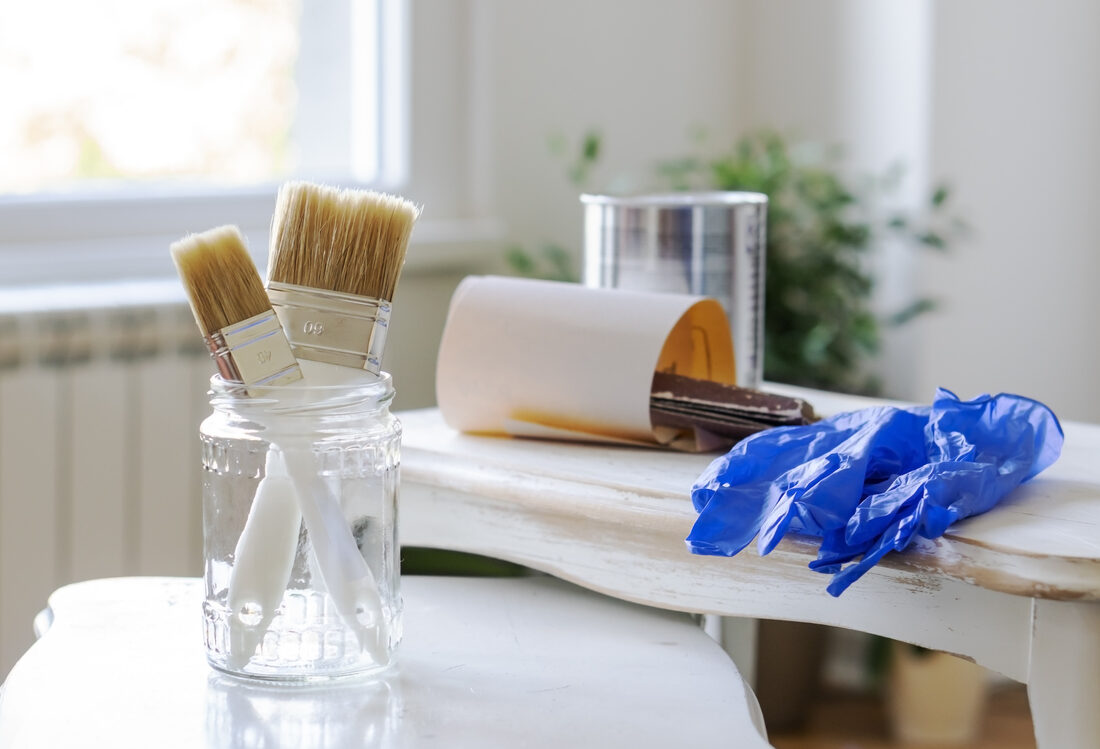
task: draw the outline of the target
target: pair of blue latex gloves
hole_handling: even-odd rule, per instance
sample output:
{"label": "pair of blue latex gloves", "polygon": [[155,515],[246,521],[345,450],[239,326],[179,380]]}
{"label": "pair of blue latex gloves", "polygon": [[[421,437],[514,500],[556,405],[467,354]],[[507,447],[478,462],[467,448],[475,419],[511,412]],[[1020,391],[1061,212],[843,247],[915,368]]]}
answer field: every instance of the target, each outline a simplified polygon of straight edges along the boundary
{"label": "pair of blue latex gloves", "polygon": [[692,499],[699,516],[686,542],[693,553],[733,556],[757,537],[759,554],[768,554],[789,530],[821,537],[819,556],[809,568],[834,575],[826,590],[837,597],[889,551],[905,549],[915,537],[937,538],[956,520],[989,510],[1016,486],[1038,474],[1059,457],[1064,437],[1056,416],[1043,404],[1023,397],[1003,394],[962,401],[950,391],[939,389],[931,407],[898,408],[883,406],[841,414],[807,426],[773,428],[748,437],[710,465],[692,488]]}

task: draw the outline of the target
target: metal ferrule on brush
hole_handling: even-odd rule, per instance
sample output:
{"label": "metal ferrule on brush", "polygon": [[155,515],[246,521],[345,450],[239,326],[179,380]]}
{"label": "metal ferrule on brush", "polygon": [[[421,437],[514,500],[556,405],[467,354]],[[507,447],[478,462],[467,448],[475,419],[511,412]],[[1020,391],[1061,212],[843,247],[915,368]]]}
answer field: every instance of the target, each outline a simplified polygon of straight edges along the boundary
{"label": "metal ferrule on brush", "polygon": [[297,358],[361,369],[376,374],[380,372],[391,309],[389,301],[334,291],[269,281],[268,295],[288,338],[294,354]]}
{"label": "metal ferrule on brush", "polygon": [[301,371],[274,311],[268,311],[224,328],[206,337],[206,341],[222,378],[228,381],[242,383],[247,387],[283,385],[301,379]]}

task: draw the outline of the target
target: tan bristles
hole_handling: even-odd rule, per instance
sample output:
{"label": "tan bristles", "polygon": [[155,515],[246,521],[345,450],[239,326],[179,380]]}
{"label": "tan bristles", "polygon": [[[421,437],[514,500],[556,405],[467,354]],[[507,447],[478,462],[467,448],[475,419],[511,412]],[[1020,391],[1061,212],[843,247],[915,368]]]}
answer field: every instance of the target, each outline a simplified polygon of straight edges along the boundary
{"label": "tan bristles", "polygon": [[188,296],[197,324],[205,337],[231,325],[271,310],[271,305],[256,267],[247,250],[239,230],[232,226],[223,226],[198,234],[188,236],[171,245],[170,251]]}
{"label": "tan bristles", "polygon": [[404,261],[412,228],[419,214],[418,207],[403,198],[366,190],[341,189],[294,181],[280,188],[272,227],[269,266],[269,281],[328,290],[388,301],[392,299]]}

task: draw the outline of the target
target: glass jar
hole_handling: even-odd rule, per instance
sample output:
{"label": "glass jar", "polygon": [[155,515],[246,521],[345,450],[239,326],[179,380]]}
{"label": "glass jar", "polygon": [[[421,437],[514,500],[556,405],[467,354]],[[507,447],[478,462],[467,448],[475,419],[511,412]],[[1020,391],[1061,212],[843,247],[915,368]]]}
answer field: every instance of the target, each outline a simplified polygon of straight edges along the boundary
{"label": "glass jar", "polygon": [[381,670],[390,665],[401,634],[396,504],[399,475],[400,422],[387,410],[394,394],[389,375],[337,368],[337,384],[317,384],[331,379],[309,377],[293,384],[251,391],[215,376],[211,380],[211,414],[202,424],[204,564],[204,638],[209,664],[231,674],[278,681],[317,681]]}

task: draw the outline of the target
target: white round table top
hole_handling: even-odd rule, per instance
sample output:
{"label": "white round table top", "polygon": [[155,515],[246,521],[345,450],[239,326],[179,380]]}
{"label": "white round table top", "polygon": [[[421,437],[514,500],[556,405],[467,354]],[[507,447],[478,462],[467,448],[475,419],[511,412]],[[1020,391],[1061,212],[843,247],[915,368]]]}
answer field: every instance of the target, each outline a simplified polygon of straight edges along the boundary
{"label": "white round table top", "polygon": [[110,746],[115,747],[551,747],[584,746],[659,747],[701,745],[766,746],[755,699],[726,655],[687,615],[650,609],[590,593],[552,578],[485,579],[404,577],[405,633],[397,665],[383,677],[310,686],[279,686],[237,679],[216,672],[205,663],[200,626],[201,581],[193,579],[129,578],[90,581],[61,588],[50,597],[50,628],[13,669],[0,697],[0,747]]}

